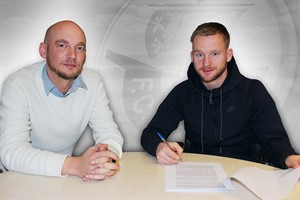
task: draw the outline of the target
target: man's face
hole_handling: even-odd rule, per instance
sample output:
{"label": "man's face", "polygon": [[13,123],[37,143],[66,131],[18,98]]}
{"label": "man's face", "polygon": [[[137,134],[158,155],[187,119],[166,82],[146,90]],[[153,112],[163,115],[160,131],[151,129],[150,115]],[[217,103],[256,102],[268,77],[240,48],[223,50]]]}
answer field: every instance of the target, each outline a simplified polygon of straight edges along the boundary
{"label": "man's face", "polygon": [[46,58],[47,64],[50,70],[47,71],[50,78],[61,78],[67,80],[75,79],[81,72],[86,58],[86,42],[84,34],[79,28],[73,24],[66,23],[56,25],[50,32],[45,42],[41,44],[40,49],[42,48],[45,52],[42,57]]}
{"label": "man's face", "polygon": [[232,49],[228,49],[226,45],[222,34],[216,34],[215,35],[205,36],[196,35],[193,41],[193,49],[191,53],[191,59],[194,65],[196,71],[200,77],[203,83],[208,89],[212,89],[220,87],[224,81],[227,75],[227,62],[231,60],[232,56]]}

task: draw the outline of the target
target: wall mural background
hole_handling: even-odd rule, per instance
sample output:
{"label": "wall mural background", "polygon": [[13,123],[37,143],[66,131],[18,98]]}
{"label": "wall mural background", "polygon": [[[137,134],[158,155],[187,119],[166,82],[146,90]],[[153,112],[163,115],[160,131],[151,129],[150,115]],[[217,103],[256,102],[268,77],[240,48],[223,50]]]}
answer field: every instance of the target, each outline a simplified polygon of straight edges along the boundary
{"label": "wall mural background", "polygon": [[[1,0],[1,30],[0,92],[4,81],[9,74],[23,67],[41,60],[38,53],[38,47],[44,36],[45,31],[49,26],[57,21],[68,19],[72,20],[79,24],[85,32],[87,37],[87,61],[85,67],[98,72],[102,75],[110,101],[110,105],[114,113],[114,117],[125,139],[124,151],[141,151],[140,136],[143,129],[150,120],[161,102],[173,87],[180,82],[186,79],[186,73],[190,60],[189,54],[191,49],[190,36],[195,28],[203,22],[216,21],[223,23],[228,29],[231,34],[231,45],[240,70],[245,76],[261,80],[270,92],[276,103],[294,148],[300,154],[300,144],[299,117],[300,113],[299,100],[299,45],[300,2],[296,0],[189,0],[182,1],[176,0],[89,0],[83,1],[75,0],[29,1]],[[184,130],[181,123],[169,140],[183,140]],[[90,142],[90,134],[88,130],[80,142],[80,148],[75,153],[79,154]]]}

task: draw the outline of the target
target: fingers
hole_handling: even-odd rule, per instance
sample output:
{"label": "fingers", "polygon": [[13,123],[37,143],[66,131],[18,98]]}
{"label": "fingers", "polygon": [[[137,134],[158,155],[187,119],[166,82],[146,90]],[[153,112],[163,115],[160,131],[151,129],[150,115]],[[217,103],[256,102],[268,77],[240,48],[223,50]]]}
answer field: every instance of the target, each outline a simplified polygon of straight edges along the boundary
{"label": "fingers", "polygon": [[169,142],[169,146],[170,145],[172,149],[169,148],[166,144],[162,143],[159,144],[157,150],[157,154],[156,154],[158,162],[158,163],[163,164],[174,164],[178,163],[181,159],[183,150],[178,143],[174,142]]}
{"label": "fingers", "polygon": [[116,174],[120,169],[120,167],[117,161],[119,161],[119,157],[113,152],[109,150],[107,150],[107,145],[99,144],[94,146],[99,150],[101,149],[103,151],[97,151],[93,153],[90,157],[90,165],[91,167],[88,173],[83,178],[84,181],[98,180],[102,180],[107,179]]}
{"label": "fingers", "polygon": [[95,169],[90,171],[89,174],[85,175],[83,178],[84,181],[99,180],[109,179],[109,178],[117,173],[120,169],[120,168],[119,164],[111,163],[105,162],[107,163],[102,163],[97,165],[97,169],[96,167]]}
{"label": "fingers", "polygon": [[96,149],[97,147],[97,151],[100,151],[98,152],[103,151],[109,150],[108,149],[108,144],[97,143],[98,144],[95,144]]}
{"label": "fingers", "polygon": [[170,145],[173,145],[171,147],[174,149],[172,150],[176,152],[176,153],[180,158],[181,160],[182,158],[183,149],[178,143],[174,142],[176,143]]}
{"label": "fingers", "polygon": [[288,156],[285,162],[287,167],[292,168],[296,168],[300,167],[300,155],[292,155]]}
{"label": "fingers", "polygon": [[96,170],[91,170],[90,172],[92,175],[95,171],[96,173],[98,169],[101,168],[112,170],[119,170],[120,168],[119,163],[116,163],[109,161],[105,162],[100,162],[96,164],[92,165],[96,167]]}
{"label": "fingers", "polygon": [[113,170],[107,170],[101,169],[101,173],[100,171],[95,174],[89,174],[84,177],[83,178],[84,181],[102,180],[106,180],[111,178],[111,177],[117,173],[117,171]]}
{"label": "fingers", "polygon": [[114,162],[119,160],[119,157],[113,152],[108,150],[106,151],[97,152],[92,155],[91,162],[92,165],[97,165],[104,162],[111,162],[115,161]]}
{"label": "fingers", "polygon": [[96,174],[107,174],[109,172],[114,171],[118,171],[120,170],[120,166],[118,164],[112,163],[100,163],[102,164],[98,164],[96,169],[90,171],[89,174],[95,175]]}

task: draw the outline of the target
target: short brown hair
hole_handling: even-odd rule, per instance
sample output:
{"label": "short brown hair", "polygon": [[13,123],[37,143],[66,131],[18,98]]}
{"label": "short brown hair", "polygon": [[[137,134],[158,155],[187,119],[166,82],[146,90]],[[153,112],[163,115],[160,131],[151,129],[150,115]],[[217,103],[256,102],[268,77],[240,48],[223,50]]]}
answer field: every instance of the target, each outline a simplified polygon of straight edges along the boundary
{"label": "short brown hair", "polygon": [[207,22],[209,23],[204,23],[198,26],[194,32],[193,33],[190,40],[192,43],[196,35],[205,36],[213,35],[218,33],[223,35],[224,36],[224,40],[228,49],[230,42],[230,35],[225,26],[219,23],[215,22]]}

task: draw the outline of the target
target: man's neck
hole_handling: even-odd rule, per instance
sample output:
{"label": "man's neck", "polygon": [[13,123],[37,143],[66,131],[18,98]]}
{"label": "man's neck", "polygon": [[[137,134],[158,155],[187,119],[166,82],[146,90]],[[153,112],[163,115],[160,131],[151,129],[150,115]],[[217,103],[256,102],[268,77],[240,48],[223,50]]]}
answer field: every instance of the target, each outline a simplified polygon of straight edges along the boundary
{"label": "man's neck", "polygon": [[[47,68],[47,73],[50,80],[53,84],[61,93],[66,94],[68,92],[72,85],[74,80],[72,79],[64,79],[60,77],[55,73],[52,73],[50,69],[49,71]],[[49,72],[50,70],[50,74]]]}
{"label": "man's neck", "polygon": [[71,80],[66,80],[62,79],[64,80],[60,80],[57,82],[55,83],[54,81],[53,83],[58,90],[64,94],[66,94],[69,90],[71,87],[74,80],[73,79]]}

